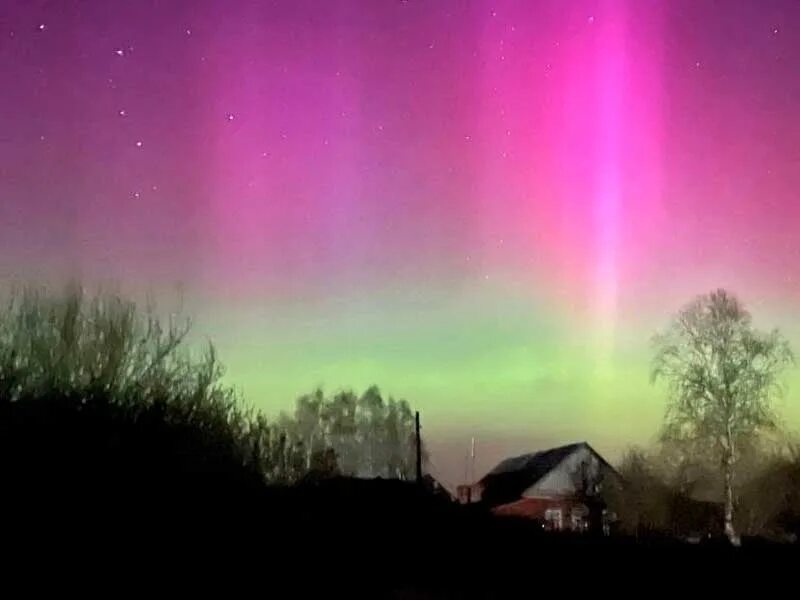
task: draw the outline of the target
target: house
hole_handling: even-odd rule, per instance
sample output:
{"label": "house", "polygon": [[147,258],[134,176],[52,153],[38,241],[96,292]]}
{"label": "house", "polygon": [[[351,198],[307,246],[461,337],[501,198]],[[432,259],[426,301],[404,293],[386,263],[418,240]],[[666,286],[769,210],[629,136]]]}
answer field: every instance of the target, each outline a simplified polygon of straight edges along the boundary
{"label": "house", "polygon": [[608,532],[609,522],[614,519],[607,509],[604,492],[620,485],[622,476],[586,442],[581,442],[510,458],[501,462],[479,481],[481,499],[497,515],[523,517],[541,521],[546,529],[580,531],[595,530]]}

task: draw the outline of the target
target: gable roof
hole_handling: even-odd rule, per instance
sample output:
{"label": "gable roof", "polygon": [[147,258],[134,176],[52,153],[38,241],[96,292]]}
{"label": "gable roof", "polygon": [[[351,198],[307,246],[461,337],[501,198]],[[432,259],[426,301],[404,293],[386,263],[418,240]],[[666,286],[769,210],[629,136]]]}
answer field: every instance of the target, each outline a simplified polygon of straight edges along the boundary
{"label": "gable roof", "polygon": [[586,442],[578,442],[546,450],[521,455],[503,460],[479,481],[483,489],[483,499],[491,504],[510,502],[519,499],[524,490],[536,483],[558,466],[562,461],[581,448],[586,448],[601,461],[604,465],[613,470],[611,466]]}
{"label": "gable roof", "polygon": [[541,451],[523,454],[503,460],[488,473],[483,479],[493,476],[522,471],[526,472],[532,480],[531,484],[535,483],[559,464],[565,458],[570,455],[582,446],[587,444],[580,442]]}

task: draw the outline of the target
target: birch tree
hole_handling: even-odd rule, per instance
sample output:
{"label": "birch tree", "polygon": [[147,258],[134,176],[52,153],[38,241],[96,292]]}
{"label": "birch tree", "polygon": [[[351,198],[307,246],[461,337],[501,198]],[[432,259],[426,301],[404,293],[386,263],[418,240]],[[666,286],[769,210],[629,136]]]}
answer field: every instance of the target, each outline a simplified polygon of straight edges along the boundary
{"label": "birch tree", "polygon": [[721,289],[695,298],[676,315],[665,332],[655,336],[656,353],[653,361],[652,378],[666,383],[668,390],[668,402],[663,433],[667,439],[691,442],[692,447],[706,449],[718,461],[724,481],[724,531],[731,543],[738,546],[739,539],[734,526],[735,492],[735,476],[738,443],[775,426],[774,399],[780,392],[780,374],[794,359],[788,344],[776,329],[766,333],[753,328],[751,316],[738,299],[726,290]]}

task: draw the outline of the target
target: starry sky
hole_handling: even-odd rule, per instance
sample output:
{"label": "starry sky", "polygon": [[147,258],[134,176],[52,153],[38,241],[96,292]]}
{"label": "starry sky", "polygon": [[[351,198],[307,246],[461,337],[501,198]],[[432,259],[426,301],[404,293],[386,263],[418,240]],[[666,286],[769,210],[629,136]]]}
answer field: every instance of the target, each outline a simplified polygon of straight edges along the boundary
{"label": "starry sky", "polygon": [[[800,1],[608,0],[543,1],[305,0],[247,1],[4,0],[0,9],[0,280],[112,282],[133,293],[181,301],[194,320],[196,341],[213,338],[234,382],[248,401],[272,414],[291,407],[294,397],[320,384],[329,391],[375,383],[421,410],[435,474],[451,485],[462,479],[469,439],[476,436],[478,474],[508,454],[584,439],[614,460],[627,444],[652,441],[664,409],[664,391],[649,384],[650,337],[692,295],[725,286],[745,300],[760,327],[778,327],[800,347]],[[800,427],[800,375],[790,374],[789,393],[779,404],[788,427]]]}

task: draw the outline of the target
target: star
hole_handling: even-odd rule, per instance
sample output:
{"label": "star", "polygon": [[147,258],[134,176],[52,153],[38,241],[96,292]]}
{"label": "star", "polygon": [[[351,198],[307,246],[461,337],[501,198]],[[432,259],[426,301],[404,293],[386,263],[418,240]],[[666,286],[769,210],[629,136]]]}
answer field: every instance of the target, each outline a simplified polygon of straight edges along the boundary
{"label": "star", "polygon": [[120,117],[124,117],[128,115],[127,114],[126,110],[122,109],[121,108],[118,112],[118,114]]}
{"label": "star", "polygon": [[191,29],[186,28],[185,33],[187,36],[191,36],[192,32]]}
{"label": "star", "polygon": [[38,30],[40,31],[44,31],[46,28],[46,24],[42,23],[38,25]]}
{"label": "star", "polygon": [[143,142],[141,141],[137,141],[136,140],[135,145],[137,148],[141,148],[143,146]]}
{"label": "star", "polygon": [[134,192],[133,194],[134,198],[139,199],[140,197],[140,193],[138,192]]}
{"label": "star", "polygon": [[121,57],[124,56],[124,51],[122,48],[118,48],[114,51],[116,55]]}
{"label": "star", "polygon": [[776,26],[772,31],[773,34],[776,35],[779,33],[779,30]]}
{"label": "star", "polygon": [[592,24],[594,21],[594,16],[591,16],[591,15],[587,18],[587,22],[590,24]]}
{"label": "star", "polygon": [[230,122],[234,120],[235,119],[235,115],[232,113],[227,113],[226,115],[226,119]]}

